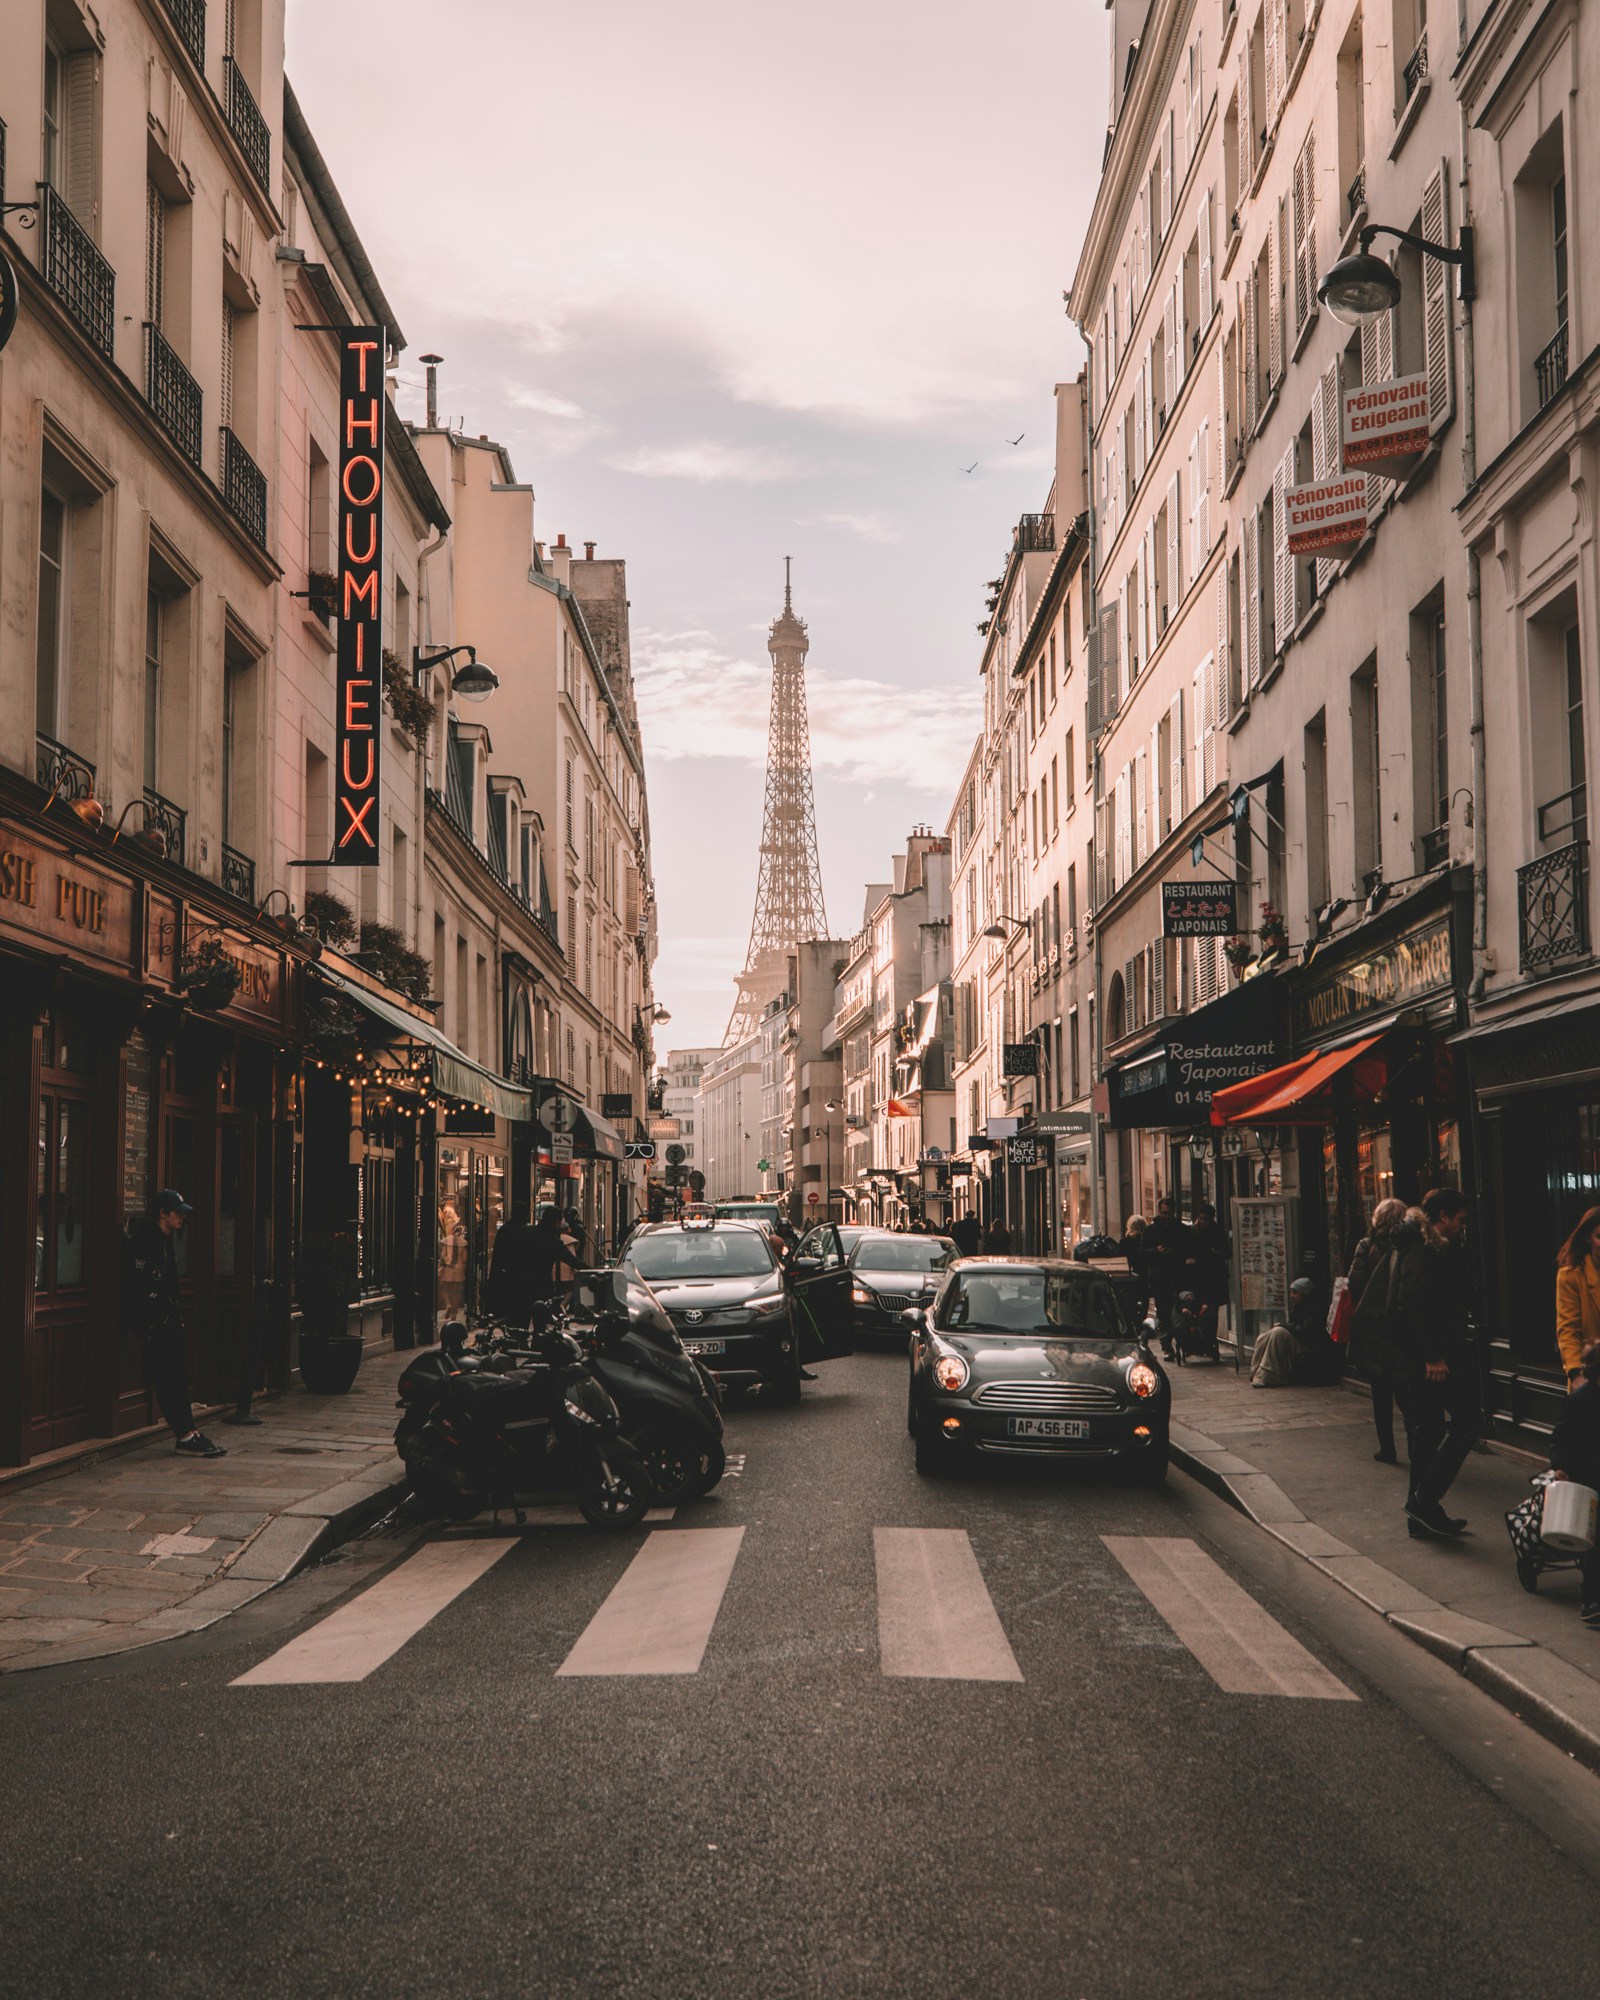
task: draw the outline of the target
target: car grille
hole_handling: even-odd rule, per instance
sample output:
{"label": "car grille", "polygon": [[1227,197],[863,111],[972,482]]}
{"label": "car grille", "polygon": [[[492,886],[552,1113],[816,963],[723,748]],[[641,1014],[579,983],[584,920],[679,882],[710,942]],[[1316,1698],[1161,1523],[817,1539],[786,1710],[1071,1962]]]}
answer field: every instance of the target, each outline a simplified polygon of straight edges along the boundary
{"label": "car grille", "polygon": [[1120,1399],[1115,1390],[1100,1385],[1055,1383],[998,1382],[985,1385],[974,1394],[972,1402],[992,1408],[1033,1413],[1052,1413],[1062,1411],[1104,1411],[1119,1408]]}
{"label": "car grille", "polygon": [[920,1301],[918,1294],[883,1291],[879,1291],[875,1293],[877,1304],[886,1311],[902,1311],[917,1305]]}

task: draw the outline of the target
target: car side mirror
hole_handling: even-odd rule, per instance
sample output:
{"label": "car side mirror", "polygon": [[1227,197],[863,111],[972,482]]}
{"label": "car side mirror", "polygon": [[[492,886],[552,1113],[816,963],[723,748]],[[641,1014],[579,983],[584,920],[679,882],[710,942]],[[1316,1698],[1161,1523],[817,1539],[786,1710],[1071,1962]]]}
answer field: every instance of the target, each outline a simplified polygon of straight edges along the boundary
{"label": "car side mirror", "polygon": [[790,1268],[794,1275],[810,1275],[822,1270],[824,1261],[821,1257],[809,1256],[795,1256],[791,1259]]}

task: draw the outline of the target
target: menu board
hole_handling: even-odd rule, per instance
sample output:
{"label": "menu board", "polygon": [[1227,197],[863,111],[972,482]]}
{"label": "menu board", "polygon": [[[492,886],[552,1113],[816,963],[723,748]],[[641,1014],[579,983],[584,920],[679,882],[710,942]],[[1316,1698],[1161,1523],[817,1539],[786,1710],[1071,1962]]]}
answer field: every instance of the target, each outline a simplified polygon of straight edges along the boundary
{"label": "menu board", "polygon": [[1288,1309],[1288,1293],[1292,1261],[1287,1200],[1277,1197],[1236,1199],[1231,1208],[1241,1310],[1286,1318]]}
{"label": "menu board", "polygon": [[124,1135],[122,1176],[123,1218],[144,1213],[150,1202],[150,1140],[153,1064],[151,1049],[141,1034],[135,1033],[127,1045],[125,1063]]}

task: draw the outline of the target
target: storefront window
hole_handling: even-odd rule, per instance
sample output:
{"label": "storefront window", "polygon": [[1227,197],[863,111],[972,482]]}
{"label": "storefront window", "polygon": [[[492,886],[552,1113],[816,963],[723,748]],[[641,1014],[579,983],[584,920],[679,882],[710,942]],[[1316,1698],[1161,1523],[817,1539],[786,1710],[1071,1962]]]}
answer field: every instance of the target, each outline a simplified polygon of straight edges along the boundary
{"label": "storefront window", "polygon": [[59,1127],[57,1142],[55,1212],[56,1263],[55,1280],[58,1289],[83,1284],[85,1277],[85,1235],[87,1212],[88,1105],[64,1098],[58,1103]]}
{"label": "storefront window", "polygon": [[470,1211],[470,1191],[464,1150],[453,1147],[441,1147],[439,1155],[438,1182],[438,1307],[446,1315],[460,1314],[466,1304],[467,1232],[464,1211]]}
{"label": "storefront window", "polygon": [[1357,1138],[1357,1186],[1364,1214],[1369,1217],[1376,1202],[1392,1197],[1394,1190],[1391,1137],[1388,1128],[1367,1128],[1360,1129]]}
{"label": "storefront window", "polygon": [[241,1201],[242,1146],[240,1126],[230,1119],[221,1125],[219,1137],[218,1231],[216,1253],[216,1271],[219,1278],[232,1278],[238,1275],[238,1237]]}

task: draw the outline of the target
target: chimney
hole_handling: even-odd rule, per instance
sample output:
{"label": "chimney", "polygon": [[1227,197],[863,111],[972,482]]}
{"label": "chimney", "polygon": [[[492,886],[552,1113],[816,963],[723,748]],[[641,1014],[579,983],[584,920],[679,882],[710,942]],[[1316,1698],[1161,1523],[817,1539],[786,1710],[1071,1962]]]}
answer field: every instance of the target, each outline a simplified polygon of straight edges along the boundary
{"label": "chimney", "polygon": [[560,532],[557,537],[555,545],[556,550],[563,553],[568,553],[566,539],[564,532]]}
{"label": "chimney", "polygon": [[420,357],[426,369],[426,427],[430,430],[437,429],[437,391],[438,369],[442,362],[442,357],[435,354],[427,354]]}
{"label": "chimney", "polygon": [[596,541],[589,540],[584,542],[585,554],[585,560],[590,561],[594,561]]}

